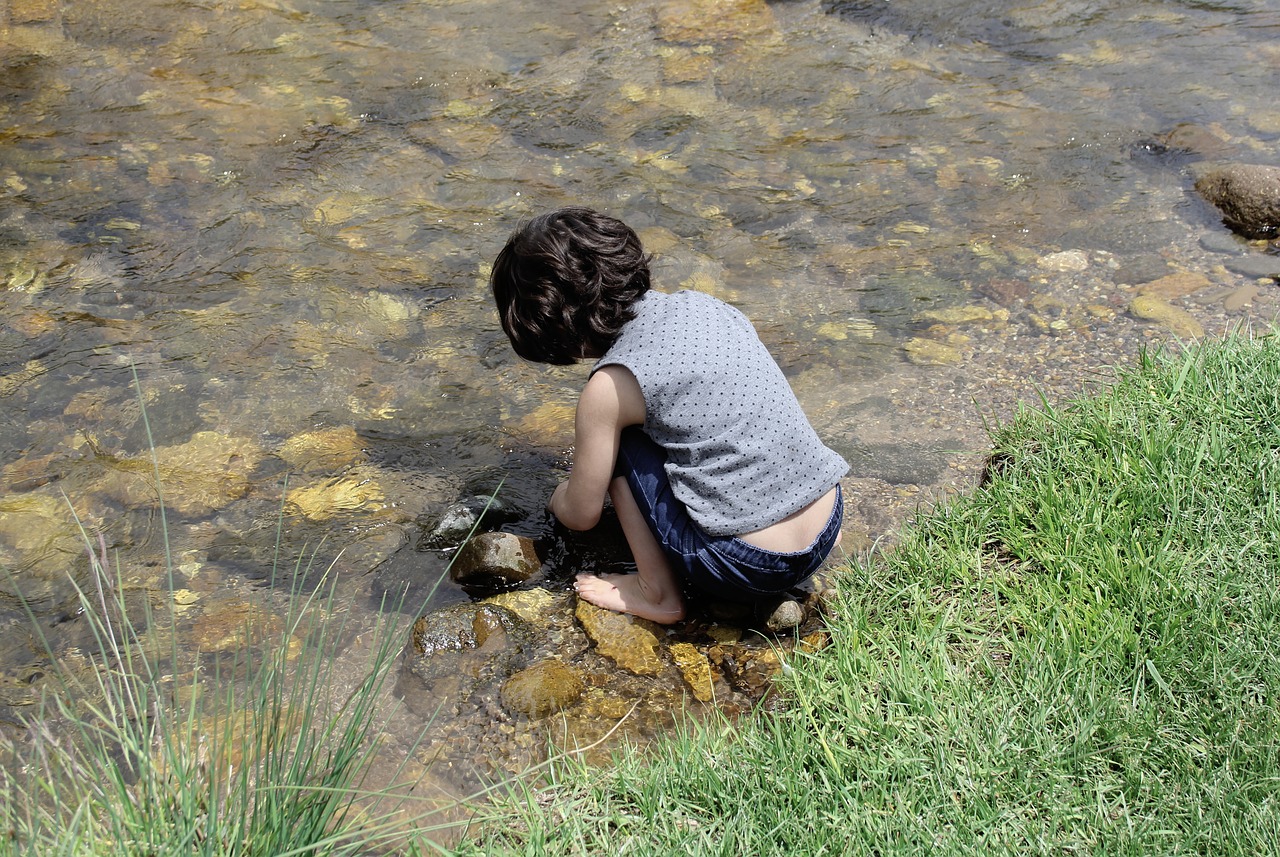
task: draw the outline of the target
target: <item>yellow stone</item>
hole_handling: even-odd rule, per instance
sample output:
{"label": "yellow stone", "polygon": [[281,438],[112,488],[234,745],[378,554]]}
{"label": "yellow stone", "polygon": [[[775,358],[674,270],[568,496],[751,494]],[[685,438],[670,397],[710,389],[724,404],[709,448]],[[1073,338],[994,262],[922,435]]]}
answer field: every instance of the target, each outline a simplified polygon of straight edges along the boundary
{"label": "yellow stone", "polygon": [[61,0],[10,0],[10,21],[15,24],[23,24],[44,22],[56,20],[60,16]]}
{"label": "yellow stone", "polygon": [[672,231],[664,227],[655,226],[640,229],[638,235],[645,250],[654,254],[662,254],[681,244],[681,239]]}
{"label": "yellow stone", "polygon": [[669,649],[673,659],[694,696],[699,702],[710,702],[714,697],[710,662],[696,647],[688,643],[675,643]]}
{"label": "yellow stone", "polygon": [[932,230],[928,225],[906,221],[896,224],[891,230],[898,234],[927,234]]}
{"label": "yellow stone", "polygon": [[484,603],[494,604],[509,610],[527,621],[536,622],[543,620],[549,613],[556,599],[555,595],[545,589],[536,588],[528,590],[516,590],[502,593],[485,599]]}
{"label": "yellow stone", "polygon": [[31,360],[26,362],[22,368],[6,375],[0,375],[0,397],[9,396],[26,384],[48,371],[46,366],[40,360]]}
{"label": "yellow stone", "polygon": [[599,653],[613,661],[618,667],[638,675],[657,675],[663,670],[663,663],[658,654],[658,634],[662,632],[655,623],[596,607],[584,601],[579,601],[575,610],[575,615]]}
{"label": "yellow stone", "polygon": [[931,340],[919,338],[912,338],[904,346],[908,358],[913,364],[926,366],[931,365],[950,365],[959,363],[961,359],[960,353],[950,346]]}
{"label": "yellow stone", "polygon": [[774,31],[776,26],[772,11],[764,0],[701,0],[693,4],[685,0],[665,0],[658,10],[658,28],[661,39],[674,42],[708,42],[757,36]]}
{"label": "yellow stone", "polygon": [[1140,295],[1132,300],[1129,306],[1130,313],[1140,319],[1158,324],[1178,336],[1190,339],[1199,338],[1204,335],[1204,328],[1195,318],[1185,311],[1169,304],[1152,295]]}
{"label": "yellow stone", "polygon": [[525,416],[514,428],[517,434],[544,443],[555,443],[560,444],[573,441],[576,407],[573,403],[555,402],[546,402]]}
{"label": "yellow stone", "polygon": [[361,440],[353,427],[344,426],[316,430],[295,435],[284,442],[277,454],[294,468],[307,472],[336,470],[364,461],[365,451]]}
{"label": "yellow stone", "polygon": [[714,625],[706,630],[706,635],[720,645],[729,645],[737,642],[741,640],[743,634],[742,629],[737,627],[724,625]]}
{"label": "yellow stone", "polygon": [[842,341],[848,339],[848,334],[844,325],[834,322],[828,322],[819,326],[816,332],[819,337],[835,341]]}
{"label": "yellow stone", "polygon": [[319,521],[327,520],[341,513],[353,511],[385,503],[385,495],[377,483],[359,473],[352,473],[339,478],[309,485],[289,492],[288,503],[299,512],[309,519]]}
{"label": "yellow stone", "polygon": [[1202,274],[1194,272],[1183,272],[1168,275],[1142,285],[1138,289],[1139,295],[1152,295],[1165,300],[1174,300],[1198,292],[1212,285],[1211,281]]}
{"label": "yellow stone", "polygon": [[937,310],[932,310],[921,313],[920,320],[929,322],[954,325],[993,321],[994,316],[990,310],[982,306],[972,305],[970,306],[960,306]]}

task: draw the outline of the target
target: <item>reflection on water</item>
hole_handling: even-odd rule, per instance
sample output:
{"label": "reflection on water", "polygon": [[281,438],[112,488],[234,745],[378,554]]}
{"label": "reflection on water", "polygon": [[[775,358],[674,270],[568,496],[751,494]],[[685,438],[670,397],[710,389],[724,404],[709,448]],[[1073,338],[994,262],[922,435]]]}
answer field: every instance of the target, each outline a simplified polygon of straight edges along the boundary
{"label": "reflection on water", "polygon": [[[317,568],[337,560],[356,610],[407,583],[426,593],[448,560],[425,539],[449,504],[501,488],[516,533],[550,536],[543,500],[566,464],[573,399],[585,370],[523,366],[508,351],[485,293],[486,266],[517,219],[567,202],[600,206],[632,223],[655,254],[658,286],[703,288],[743,307],[786,369],[821,433],[853,463],[848,544],[864,548],[926,499],[967,479],[982,448],[981,420],[1037,393],[1070,393],[1178,325],[1139,321],[1126,311],[1137,284],[1190,273],[1166,298],[1209,332],[1277,312],[1273,289],[1240,298],[1250,280],[1224,264],[1267,248],[1235,241],[1188,191],[1196,163],[1210,158],[1276,163],[1280,14],[1268,0],[1210,3],[1169,0],[904,0],[890,4],[842,0],[592,3],[465,0],[245,0],[230,5],[168,0],[9,0],[0,7],[0,559],[0,670],[6,705],[23,703],[42,657],[16,601],[23,592],[57,643],[72,601],[65,579],[87,565],[67,505],[117,551],[131,587],[159,584],[161,492],[183,589],[205,598],[268,578],[278,558],[315,552]],[[1177,128],[1186,146],[1152,145]],[[445,582],[437,604],[465,598]]]}

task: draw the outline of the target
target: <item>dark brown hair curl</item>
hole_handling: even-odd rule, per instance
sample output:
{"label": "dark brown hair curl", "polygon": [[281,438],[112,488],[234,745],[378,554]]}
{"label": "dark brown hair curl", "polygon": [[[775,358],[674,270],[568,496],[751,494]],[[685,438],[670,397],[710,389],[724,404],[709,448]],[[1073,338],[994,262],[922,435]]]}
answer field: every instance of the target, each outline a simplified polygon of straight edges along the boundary
{"label": "dark brown hair curl", "polygon": [[517,355],[529,361],[561,365],[571,364],[578,359],[603,356],[616,339],[624,325],[636,315],[632,305],[650,288],[649,261],[634,230],[619,220],[587,208],[569,207],[543,214],[518,227],[496,258],[489,281],[502,325]]}

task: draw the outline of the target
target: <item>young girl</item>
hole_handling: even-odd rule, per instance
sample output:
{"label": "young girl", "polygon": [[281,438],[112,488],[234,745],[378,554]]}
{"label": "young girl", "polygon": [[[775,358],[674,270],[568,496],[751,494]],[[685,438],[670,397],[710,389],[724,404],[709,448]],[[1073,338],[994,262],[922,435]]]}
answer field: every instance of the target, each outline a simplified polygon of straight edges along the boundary
{"label": "young girl", "polygon": [[502,325],[517,355],[530,361],[564,365],[584,358],[596,361],[576,410],[574,455],[570,476],[553,491],[548,508],[568,529],[587,530],[598,524],[607,494],[612,501],[639,573],[578,576],[574,586],[581,598],[598,606],[663,623],[679,622],[686,614],[681,585],[688,583],[714,598],[754,602],[777,596],[813,575],[839,540],[843,509],[839,479],[849,470],[845,461],[818,439],[782,373],[742,313],[711,296],[691,290],[668,294],[650,290],[649,261],[634,231],[620,221],[585,208],[566,208],[537,217],[514,232],[495,261],[490,282]]}

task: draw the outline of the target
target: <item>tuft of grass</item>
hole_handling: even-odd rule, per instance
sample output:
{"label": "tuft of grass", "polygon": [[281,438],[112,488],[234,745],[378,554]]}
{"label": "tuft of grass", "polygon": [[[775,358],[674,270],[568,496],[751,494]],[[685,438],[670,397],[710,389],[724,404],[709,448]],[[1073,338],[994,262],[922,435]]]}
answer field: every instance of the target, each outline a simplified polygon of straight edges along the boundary
{"label": "tuft of grass", "polygon": [[[226,671],[189,651],[180,644],[176,606],[166,593],[167,610],[155,615],[146,600],[142,617],[130,608],[101,536],[96,547],[86,532],[90,585],[75,590],[95,643],[88,672],[53,663],[57,688],[26,721],[25,741],[0,740],[0,854],[137,857],[351,855],[396,848],[412,854],[440,850],[431,837],[446,838],[460,815],[457,804],[423,803],[413,795],[414,783],[403,765],[387,782],[365,788],[364,780],[378,747],[378,731],[391,700],[387,681],[405,643],[395,610],[386,611],[371,633],[363,679],[342,695],[328,643],[345,635],[348,616],[335,601],[336,579],[291,595],[287,618],[272,636],[247,627]],[[169,560],[169,590],[175,588]]]}
{"label": "tuft of grass", "polygon": [[[413,803],[404,781],[366,791],[361,780],[377,748],[376,733],[386,701],[385,683],[400,653],[404,639],[392,617],[374,629],[364,679],[342,696],[335,695],[334,661],[323,642],[343,636],[346,618],[335,606],[333,582],[298,598],[277,638],[260,653],[249,642],[264,635],[247,629],[232,667],[201,676],[200,659],[155,639],[177,640],[172,615],[130,622],[122,591],[111,582],[118,577],[101,554],[91,558],[93,591],[79,591],[80,605],[97,642],[89,675],[59,672],[59,688],[28,721],[24,745],[7,747],[8,764],[0,770],[0,854],[117,855],[256,855],[280,857],[366,853],[373,845],[412,838],[404,823]],[[430,808],[418,813],[418,833],[435,833]],[[380,798],[372,815],[365,803]]]}
{"label": "tuft of grass", "polygon": [[831,646],[794,657],[781,682],[790,704],[738,725],[691,726],[648,757],[621,755],[610,770],[562,764],[545,791],[515,792],[460,854],[588,855],[1129,854],[1263,855],[1280,850],[1280,341],[1275,334],[1202,344],[1179,355],[1147,353],[1106,391],[1056,407],[1046,403],[995,429],[989,476],[975,491],[922,514],[905,529],[897,549],[844,569],[829,625]]}

